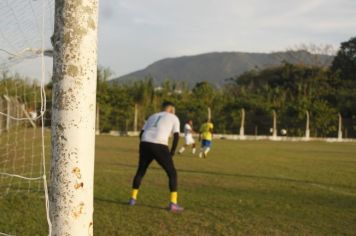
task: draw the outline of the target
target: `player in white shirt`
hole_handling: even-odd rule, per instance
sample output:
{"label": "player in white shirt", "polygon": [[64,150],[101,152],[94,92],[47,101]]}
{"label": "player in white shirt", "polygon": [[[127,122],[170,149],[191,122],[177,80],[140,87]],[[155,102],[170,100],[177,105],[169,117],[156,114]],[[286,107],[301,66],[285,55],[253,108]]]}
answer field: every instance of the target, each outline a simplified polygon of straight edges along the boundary
{"label": "player in white shirt", "polygon": [[193,129],[193,122],[192,120],[188,120],[184,127],[184,136],[185,142],[183,146],[180,149],[178,153],[181,154],[184,152],[187,147],[192,146],[192,153],[195,154],[196,152],[196,146],[195,141],[193,137],[194,130]]}
{"label": "player in white shirt", "polygon": [[[129,204],[135,206],[139,187],[147,169],[153,160],[156,160],[160,166],[164,169],[169,179],[169,187],[171,194],[171,198],[169,206],[169,209],[174,212],[178,212],[184,209],[177,204],[177,173],[172,159],[175,153],[177,145],[178,145],[180,129],[180,123],[178,118],[174,113],[174,104],[165,101],[162,105],[163,111],[150,116],[144,126],[140,134],[140,138],[139,163],[137,171],[133,181],[131,198],[130,198]],[[168,144],[169,138],[172,133],[173,135],[173,140],[171,149],[169,150]]]}

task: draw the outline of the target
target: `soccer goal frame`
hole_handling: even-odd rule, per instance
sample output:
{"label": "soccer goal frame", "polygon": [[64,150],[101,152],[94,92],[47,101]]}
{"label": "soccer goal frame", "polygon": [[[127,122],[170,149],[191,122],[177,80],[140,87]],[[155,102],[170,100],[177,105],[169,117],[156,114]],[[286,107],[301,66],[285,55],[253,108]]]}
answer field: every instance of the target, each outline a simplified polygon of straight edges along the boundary
{"label": "soccer goal frame", "polygon": [[54,34],[52,38],[53,50],[53,86],[52,109],[52,155],[50,201],[50,212],[52,228],[52,235],[79,235],[84,236],[93,234],[93,190],[94,168],[95,132],[96,97],[97,63],[97,44],[98,10],[99,0],[57,0],[55,6],[55,19]]}

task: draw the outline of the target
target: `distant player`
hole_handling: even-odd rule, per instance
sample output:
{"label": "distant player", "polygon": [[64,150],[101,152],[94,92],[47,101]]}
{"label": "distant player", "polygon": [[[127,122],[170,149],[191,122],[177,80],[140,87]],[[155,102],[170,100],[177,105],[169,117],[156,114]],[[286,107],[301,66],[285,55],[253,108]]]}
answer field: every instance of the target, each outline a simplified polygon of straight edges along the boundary
{"label": "distant player", "polygon": [[[169,102],[164,102],[162,105],[163,111],[150,116],[144,126],[140,134],[139,162],[137,171],[133,181],[131,197],[129,203],[131,205],[135,205],[139,188],[147,169],[153,160],[156,160],[161,167],[165,170],[169,179],[169,187],[171,194],[169,209],[173,212],[179,212],[184,209],[177,204],[177,173],[172,159],[175,153],[177,145],[179,140],[180,124],[179,120],[176,115],[173,114],[174,110],[174,105]],[[169,137],[173,132],[173,141],[171,149],[169,151],[168,142]]]}
{"label": "distant player", "polygon": [[184,127],[184,136],[185,142],[183,146],[180,149],[178,153],[181,154],[184,152],[187,147],[192,146],[192,153],[195,154],[196,152],[196,146],[195,141],[193,137],[194,130],[193,129],[193,122],[192,120],[188,120]]}
{"label": "distant player", "polygon": [[202,158],[207,158],[207,154],[208,154],[211,148],[212,143],[213,131],[213,123],[209,120],[207,120],[207,122],[201,125],[199,137],[199,140],[201,140],[201,150],[199,154],[199,157]]}

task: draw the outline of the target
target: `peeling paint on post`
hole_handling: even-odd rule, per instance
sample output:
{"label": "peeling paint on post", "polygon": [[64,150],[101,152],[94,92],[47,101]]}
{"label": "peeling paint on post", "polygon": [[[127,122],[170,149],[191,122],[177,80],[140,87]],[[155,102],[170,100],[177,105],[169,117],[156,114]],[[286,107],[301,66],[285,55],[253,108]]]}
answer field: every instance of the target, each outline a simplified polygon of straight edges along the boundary
{"label": "peeling paint on post", "polygon": [[94,165],[95,129],[97,58],[97,42],[98,0],[55,0],[55,30],[52,40],[54,51],[52,115],[52,155],[50,201],[50,212],[52,223],[52,235],[67,235],[78,236],[93,235],[93,187]]}

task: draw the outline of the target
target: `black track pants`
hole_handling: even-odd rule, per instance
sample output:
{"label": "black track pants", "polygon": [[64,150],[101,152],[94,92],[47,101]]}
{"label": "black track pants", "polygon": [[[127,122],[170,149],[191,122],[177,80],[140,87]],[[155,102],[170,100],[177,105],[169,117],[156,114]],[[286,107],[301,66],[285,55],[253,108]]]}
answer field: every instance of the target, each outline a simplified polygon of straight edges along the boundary
{"label": "black track pants", "polygon": [[160,144],[151,143],[145,142],[140,142],[139,159],[139,163],[137,171],[133,181],[133,188],[138,189],[145,174],[147,169],[153,160],[156,160],[160,166],[164,169],[169,179],[169,188],[171,192],[177,192],[177,174],[168,146]]}

